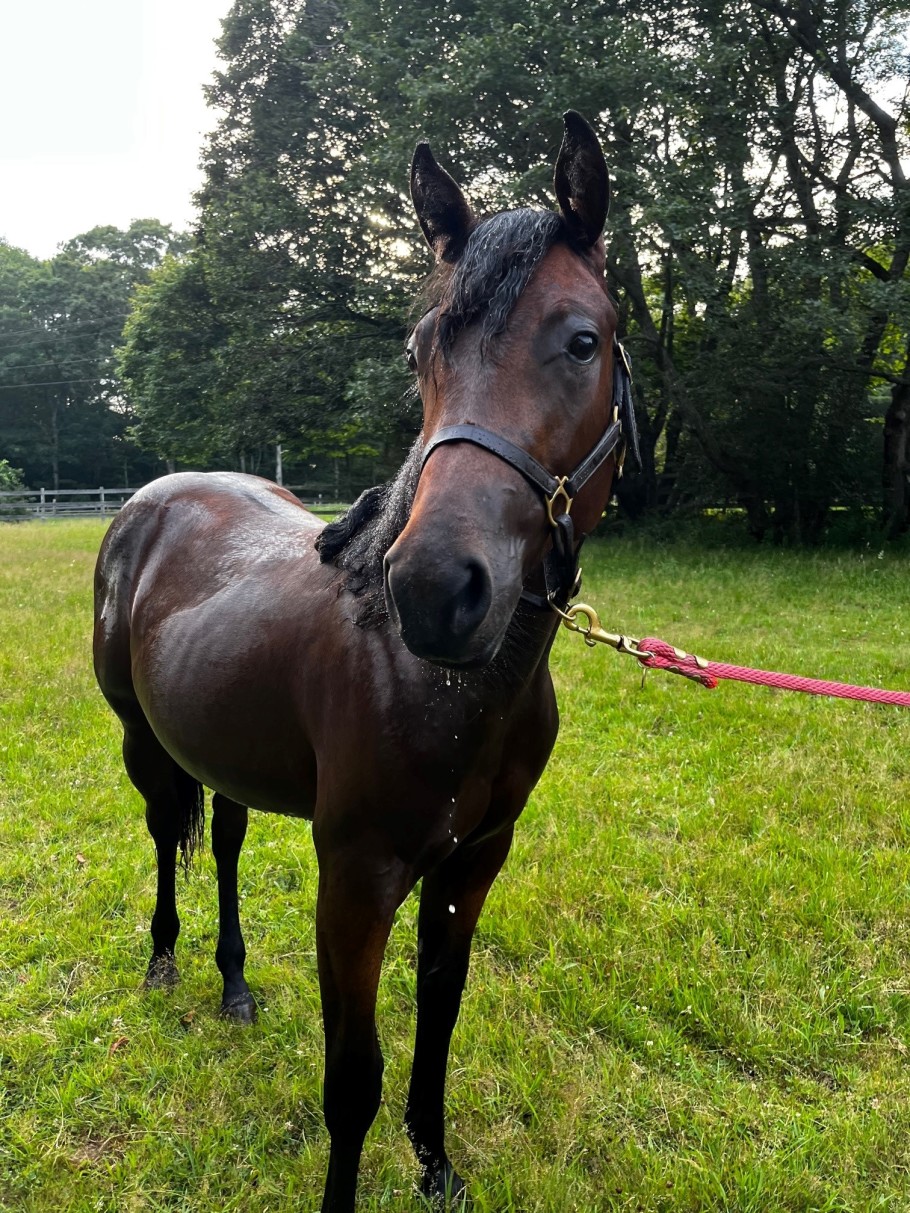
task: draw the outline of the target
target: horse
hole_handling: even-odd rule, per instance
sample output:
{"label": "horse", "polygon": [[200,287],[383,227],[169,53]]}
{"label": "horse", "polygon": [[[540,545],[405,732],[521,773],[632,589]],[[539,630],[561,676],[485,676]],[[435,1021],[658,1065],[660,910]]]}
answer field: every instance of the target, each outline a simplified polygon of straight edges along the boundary
{"label": "horse", "polygon": [[379,1108],[383,1065],[375,1024],[377,984],[394,913],[419,880],[417,1027],[404,1122],[421,1168],[421,1192],[442,1208],[465,1199],[465,1186],[448,1157],[444,1139],[444,1091],[450,1040],[458,1015],[475,923],[510,849],[514,825],[544,768],[556,738],[559,716],[547,660],[560,617],[576,587],[579,541],[601,518],[620,459],[635,440],[626,366],[614,337],[618,319],[605,283],[603,232],[610,183],[600,143],[586,120],[570,110],[554,170],[559,210],[517,209],[479,218],[425,142],[417,145],[411,169],[411,199],[437,264],[405,351],[423,402],[423,430],[395,479],[362,495],[346,514],[324,528],[289,491],[255,476],[229,473],[175,473],[138,490],[112,523],[100,551],[95,578],[94,664],[101,691],[122,724],[124,768],[142,796],[157,857],[157,891],[146,985],[169,986],[176,981],[178,848],[187,864],[203,836],[203,788],[212,789],[211,846],[217,868],[219,923],[216,961],[223,978],[222,1015],[243,1024],[255,1018],[238,910],[237,871],[250,808],[310,819],[319,869],[316,915],[317,961],[325,1039],[323,1110],[331,1142],[322,1213],[351,1213],[364,1137]]}

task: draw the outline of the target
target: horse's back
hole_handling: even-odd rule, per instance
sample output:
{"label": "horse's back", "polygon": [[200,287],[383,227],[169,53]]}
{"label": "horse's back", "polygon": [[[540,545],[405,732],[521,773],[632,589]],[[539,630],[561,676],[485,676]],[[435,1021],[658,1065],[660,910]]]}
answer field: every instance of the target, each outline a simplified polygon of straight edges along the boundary
{"label": "horse's back", "polygon": [[181,571],[190,578],[194,569],[222,576],[264,560],[294,558],[312,551],[314,538],[323,525],[287,490],[262,478],[236,473],[186,473],[168,474],[138,490],[114,520],[100,551],[96,574],[96,590],[116,591],[128,583],[133,590],[148,564],[165,558],[170,565],[185,565]]}
{"label": "horse's back", "polygon": [[110,527],[100,550],[95,573],[95,665],[102,690],[107,694],[109,681],[128,667],[130,633],[137,610],[169,613],[185,610],[270,567],[309,558],[315,568],[319,561],[312,544],[322,525],[290,492],[266,480],[242,474],[185,472],[165,476],[143,487],[127,502]]}
{"label": "horse's back", "polygon": [[[289,555],[301,553],[311,548],[315,533],[324,525],[286,489],[262,478],[239,473],[217,472],[208,473],[184,472],[161,477],[140,489],[126,505],[112,527],[145,530],[145,523],[138,520],[156,513],[169,542],[217,543],[222,560],[232,552],[242,559],[265,558],[273,554]],[[270,545],[269,538],[274,537],[277,542]]]}

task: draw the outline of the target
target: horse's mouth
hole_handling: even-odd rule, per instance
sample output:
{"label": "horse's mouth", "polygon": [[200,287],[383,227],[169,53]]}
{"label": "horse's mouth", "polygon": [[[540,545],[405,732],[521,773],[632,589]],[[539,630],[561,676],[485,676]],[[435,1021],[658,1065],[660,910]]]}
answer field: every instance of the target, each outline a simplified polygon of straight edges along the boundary
{"label": "horse's mouth", "polygon": [[479,651],[462,654],[444,653],[438,651],[438,645],[427,648],[419,642],[410,642],[408,637],[399,627],[399,634],[406,648],[415,656],[443,669],[466,671],[482,669],[490,664],[499,651],[501,644],[501,637],[497,637],[494,642],[487,644]]}

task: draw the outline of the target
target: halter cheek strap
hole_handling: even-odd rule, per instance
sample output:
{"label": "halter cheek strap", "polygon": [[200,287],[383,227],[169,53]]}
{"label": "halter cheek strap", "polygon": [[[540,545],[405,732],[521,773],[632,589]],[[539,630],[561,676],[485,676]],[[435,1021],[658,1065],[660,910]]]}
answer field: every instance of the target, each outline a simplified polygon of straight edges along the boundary
{"label": "halter cheek strap", "polygon": [[[613,339],[613,400],[612,421],[593,448],[569,476],[554,476],[539,461],[505,437],[472,423],[443,427],[431,437],[423,453],[422,468],[437,447],[452,442],[469,442],[490,451],[516,470],[543,495],[548,522],[553,529],[553,563],[558,569],[545,569],[549,599],[558,601],[563,607],[578,587],[577,549],[570,512],[575,497],[618,447],[617,466],[621,475],[624,460],[630,451],[636,463],[641,465],[631,389],[631,370],[628,358],[621,344]],[[524,591],[521,597],[535,605],[549,605],[540,596]],[[557,585],[550,589],[552,573]]]}

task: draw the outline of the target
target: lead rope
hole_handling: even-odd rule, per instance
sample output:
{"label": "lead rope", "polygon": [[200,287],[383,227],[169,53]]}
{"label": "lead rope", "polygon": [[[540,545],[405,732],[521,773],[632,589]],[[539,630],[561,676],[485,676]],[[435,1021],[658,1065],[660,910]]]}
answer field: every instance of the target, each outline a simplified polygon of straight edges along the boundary
{"label": "lead rope", "polygon": [[719,680],[732,680],[781,689],[854,700],[910,707],[910,693],[810,678],[711,661],[684,651],[656,638],[637,639],[607,632],[602,628],[596,610],[585,603],[578,603],[561,610],[551,599],[551,606],[561,618],[564,626],[571,631],[579,633],[591,648],[599,642],[636,658],[644,669],[658,669],[683,676],[710,690],[716,688]]}

